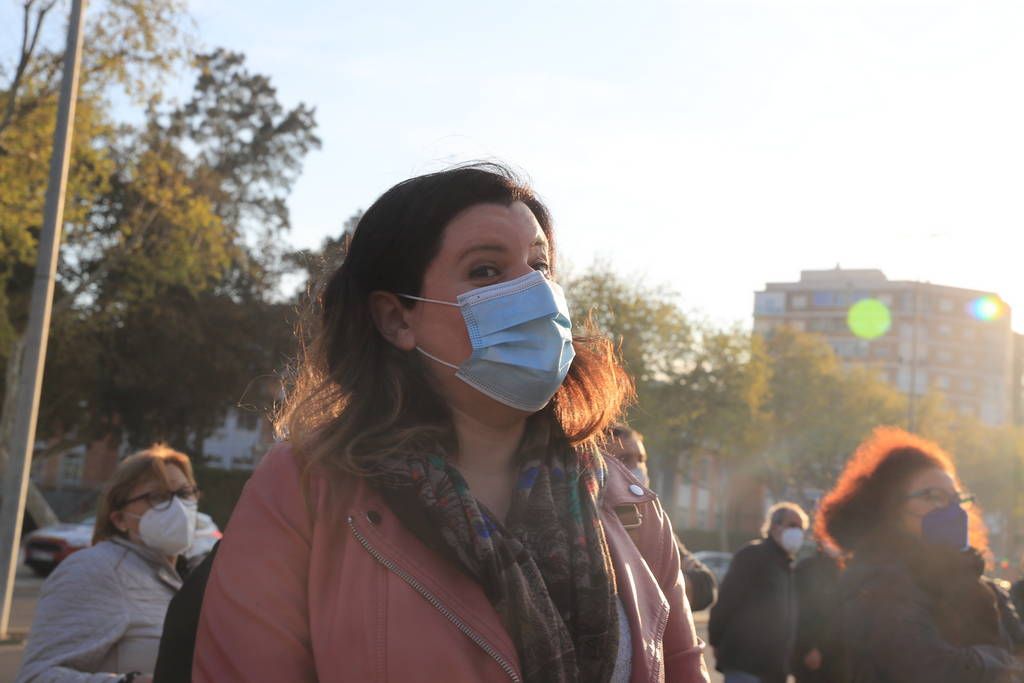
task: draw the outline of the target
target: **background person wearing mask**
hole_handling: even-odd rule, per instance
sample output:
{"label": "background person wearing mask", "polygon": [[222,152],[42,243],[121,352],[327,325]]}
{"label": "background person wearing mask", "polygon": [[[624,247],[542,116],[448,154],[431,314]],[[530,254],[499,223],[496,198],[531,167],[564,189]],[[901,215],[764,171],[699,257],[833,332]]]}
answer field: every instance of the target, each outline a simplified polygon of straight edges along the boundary
{"label": "background person wearing mask", "polygon": [[[650,487],[650,482],[647,462],[648,458],[641,433],[622,423],[617,423],[608,430],[605,448],[607,453],[622,462],[644,487]],[[715,601],[717,589],[717,582],[713,572],[696,558],[685,546],[678,535],[675,537],[684,576],[686,593],[693,611],[708,609]]]}
{"label": "background person wearing mask", "polygon": [[795,636],[797,612],[793,575],[794,559],[803,544],[808,517],[796,503],[783,502],[775,505],[768,511],[762,531],[763,538],[749,543],[735,555],[720,589],[718,603],[711,609],[709,624],[709,639],[715,653],[716,668],[724,674],[726,683],[786,683]]}
{"label": "background person wearing mask", "polygon": [[829,540],[851,556],[841,580],[837,604],[843,659],[841,681],[861,683],[1021,683],[1024,679],[1024,666],[1011,655],[992,587],[982,579],[986,541],[984,522],[974,508],[966,509],[972,499],[964,493],[951,459],[937,444],[894,428],[879,429],[851,457],[833,490],[824,497],[816,523],[818,536]]}
{"label": "background person wearing mask", "polygon": [[150,683],[167,606],[182,582],[175,568],[177,557],[193,543],[196,524],[198,491],[188,456],[164,446],[159,444],[124,459],[115,470],[99,502],[92,547],[79,551],[62,562],[44,583],[17,683]]}

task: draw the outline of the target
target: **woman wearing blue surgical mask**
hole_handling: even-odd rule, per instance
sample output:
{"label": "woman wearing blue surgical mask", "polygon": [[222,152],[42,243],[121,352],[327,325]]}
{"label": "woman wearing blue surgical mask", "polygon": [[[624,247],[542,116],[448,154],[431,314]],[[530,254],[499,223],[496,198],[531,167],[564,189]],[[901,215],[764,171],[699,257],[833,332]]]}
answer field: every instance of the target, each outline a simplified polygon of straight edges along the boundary
{"label": "woman wearing blue surgical mask", "polygon": [[984,525],[958,479],[951,458],[935,444],[898,429],[880,429],[855,452],[833,490],[824,498],[817,519],[817,535],[841,548],[850,558],[839,587],[833,642],[840,643],[840,652],[829,653],[828,669],[836,680],[863,683],[1014,683],[1024,682],[1024,667],[1012,652],[1013,644],[1000,618],[999,596],[984,576],[986,542]]}
{"label": "woman wearing blue surgical mask", "polygon": [[195,536],[198,492],[188,456],[160,444],[125,458],[115,469],[99,502],[92,547],[76,552],[60,563],[43,585],[17,683],[108,681],[112,683],[151,683],[166,609],[182,582],[176,568],[178,557],[191,546]]}
{"label": "woman wearing blue surgical mask", "polygon": [[543,682],[707,681],[668,520],[655,496],[597,448],[605,430],[631,396],[631,386],[606,339],[581,335],[557,280],[554,234],[548,211],[531,189],[499,165],[475,165],[406,180],[385,193],[362,215],[342,264],[326,278],[318,295],[319,310],[279,423],[288,440],[266,456],[236,507],[211,572],[202,610],[193,671],[195,681],[514,681]]}

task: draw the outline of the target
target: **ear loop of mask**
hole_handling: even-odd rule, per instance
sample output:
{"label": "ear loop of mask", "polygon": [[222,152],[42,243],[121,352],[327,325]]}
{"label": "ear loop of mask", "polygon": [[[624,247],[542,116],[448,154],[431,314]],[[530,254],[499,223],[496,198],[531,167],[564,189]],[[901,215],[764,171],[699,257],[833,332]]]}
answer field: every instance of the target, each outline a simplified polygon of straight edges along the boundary
{"label": "ear loop of mask", "polygon": [[[440,304],[458,308],[462,308],[460,304],[410,295],[404,294],[398,294],[396,295],[405,298],[424,302]],[[453,369],[458,370],[459,366],[443,360],[427,352],[417,344],[416,350],[430,359],[438,363]]]}
{"label": "ear loop of mask", "polygon": [[397,296],[405,298],[424,302],[440,304],[458,308],[461,308],[461,304],[439,300],[404,294],[397,294]]}

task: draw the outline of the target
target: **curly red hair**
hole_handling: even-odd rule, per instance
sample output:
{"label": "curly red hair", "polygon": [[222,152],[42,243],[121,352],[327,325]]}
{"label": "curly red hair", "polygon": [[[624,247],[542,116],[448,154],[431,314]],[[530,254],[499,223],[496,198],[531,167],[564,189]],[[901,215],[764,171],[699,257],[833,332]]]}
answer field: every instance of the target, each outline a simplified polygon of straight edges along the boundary
{"label": "curly red hair", "polygon": [[[860,445],[847,463],[835,486],[822,500],[815,522],[815,531],[818,538],[835,545],[848,552],[855,552],[860,545],[891,527],[907,483],[912,476],[921,470],[937,468],[947,472],[960,488],[960,483],[952,457],[936,443],[894,427],[879,427]],[[987,531],[979,508],[973,505],[969,510],[972,545],[983,552],[987,552]]]}

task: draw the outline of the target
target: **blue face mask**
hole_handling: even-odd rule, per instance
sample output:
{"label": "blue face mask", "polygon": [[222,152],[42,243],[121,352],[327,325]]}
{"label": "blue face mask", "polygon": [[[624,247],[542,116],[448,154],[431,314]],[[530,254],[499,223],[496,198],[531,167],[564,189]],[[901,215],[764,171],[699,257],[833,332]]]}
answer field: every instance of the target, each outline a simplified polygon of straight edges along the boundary
{"label": "blue face mask", "polygon": [[537,412],[545,406],[558,390],[567,374],[575,354],[572,343],[571,324],[564,292],[537,270],[517,279],[472,290],[458,296],[456,303],[400,294],[406,298],[461,308],[472,346],[472,355],[460,365],[447,362],[417,346],[424,356],[456,370],[456,377],[488,396],[506,405],[527,412]]}
{"label": "blue face mask", "polygon": [[922,530],[924,538],[929,542],[959,550],[966,550],[969,545],[969,533],[968,514],[958,503],[933,510],[922,518]]}

